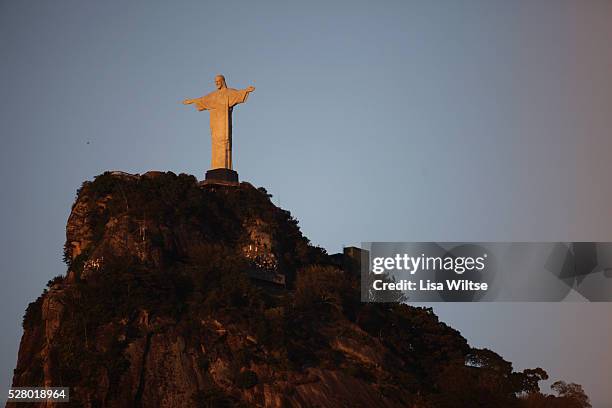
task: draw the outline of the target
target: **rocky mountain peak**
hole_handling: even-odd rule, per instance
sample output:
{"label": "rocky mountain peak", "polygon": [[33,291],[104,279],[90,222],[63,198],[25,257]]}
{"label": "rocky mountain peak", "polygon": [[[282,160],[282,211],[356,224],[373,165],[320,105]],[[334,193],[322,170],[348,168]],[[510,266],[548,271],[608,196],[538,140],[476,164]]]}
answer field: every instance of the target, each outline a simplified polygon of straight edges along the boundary
{"label": "rocky mountain peak", "polygon": [[265,190],[244,182],[237,186],[201,184],[191,175],[155,172],[138,175],[110,171],[82,184],[67,223],[65,251],[67,274],[52,279],[43,294],[29,306],[24,317],[22,338],[12,386],[70,386],[71,402],[60,406],[91,407],[202,407],[235,406],[272,407],[459,407],[472,406],[519,407],[524,395],[539,396],[537,383],[547,375],[542,369],[514,372],[511,364],[490,350],[473,349],[458,332],[440,321],[430,309],[397,304],[367,304],[359,301],[359,275],[343,269],[342,255],[328,256],[324,250],[310,245],[290,213],[275,206]]}

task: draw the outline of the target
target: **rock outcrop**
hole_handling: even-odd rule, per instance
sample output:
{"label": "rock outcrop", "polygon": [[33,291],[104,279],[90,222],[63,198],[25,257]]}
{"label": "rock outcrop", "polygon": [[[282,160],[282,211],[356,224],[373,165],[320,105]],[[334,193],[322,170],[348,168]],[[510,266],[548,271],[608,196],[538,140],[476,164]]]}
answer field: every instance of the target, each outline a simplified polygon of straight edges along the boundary
{"label": "rock outcrop", "polygon": [[511,365],[491,351],[472,349],[459,333],[438,320],[431,310],[391,304],[364,304],[359,301],[359,277],[342,270],[335,259],[308,242],[289,213],[273,205],[267,192],[244,182],[238,186],[199,185],[194,177],[169,173],[148,173],[142,176],[107,172],[80,188],[68,221],[65,257],[69,271],[49,282],[49,288],[27,309],[13,386],[68,386],[71,391],[71,402],[57,406],[110,407],[205,407],[230,406],[283,407],[433,407],[458,406],[464,393],[479,406],[516,406],[518,392],[537,392],[537,382],[546,375],[540,370],[513,373]]}

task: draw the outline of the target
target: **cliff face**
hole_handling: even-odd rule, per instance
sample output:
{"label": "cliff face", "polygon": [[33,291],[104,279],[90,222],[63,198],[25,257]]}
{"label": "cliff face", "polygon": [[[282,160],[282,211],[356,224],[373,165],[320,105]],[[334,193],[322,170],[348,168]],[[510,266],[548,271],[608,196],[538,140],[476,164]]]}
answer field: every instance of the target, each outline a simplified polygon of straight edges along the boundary
{"label": "cliff face", "polygon": [[274,206],[265,190],[243,183],[239,186],[200,186],[192,176],[156,172],[138,176],[107,172],[80,188],[68,221],[65,254],[68,273],[49,282],[49,289],[27,308],[13,386],[70,386],[72,403],[60,406],[111,407],[137,406],[156,407],[221,406],[376,407],[517,406],[516,392],[537,392],[537,381],[546,376],[540,369],[514,374],[511,365],[489,350],[472,350],[458,332],[439,322],[431,310],[400,305],[360,304],[358,277],[342,270],[323,250],[311,246],[289,213]]}

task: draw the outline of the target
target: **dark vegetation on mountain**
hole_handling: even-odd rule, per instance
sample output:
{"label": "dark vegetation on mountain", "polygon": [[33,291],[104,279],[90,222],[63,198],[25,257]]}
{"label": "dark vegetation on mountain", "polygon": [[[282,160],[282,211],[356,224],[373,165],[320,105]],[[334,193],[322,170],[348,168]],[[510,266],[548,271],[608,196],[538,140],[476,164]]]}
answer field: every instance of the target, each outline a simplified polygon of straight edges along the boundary
{"label": "dark vegetation on mountain", "polygon": [[359,301],[359,275],[344,269],[322,249],[310,245],[290,213],[273,205],[267,192],[243,182],[240,186],[199,185],[193,176],[157,172],[138,176],[107,172],[82,185],[68,221],[65,252],[68,274],[52,279],[43,294],[28,307],[23,321],[24,332],[12,386],[70,386],[71,402],[60,406],[111,407],[244,407],[257,406],[346,407],[589,407],[588,399],[578,384],[554,383],[555,396],[541,393],[538,383],[548,375],[540,368],[514,372],[512,364],[488,349],[472,349],[458,331],[439,321],[431,309],[395,304],[366,304]]}

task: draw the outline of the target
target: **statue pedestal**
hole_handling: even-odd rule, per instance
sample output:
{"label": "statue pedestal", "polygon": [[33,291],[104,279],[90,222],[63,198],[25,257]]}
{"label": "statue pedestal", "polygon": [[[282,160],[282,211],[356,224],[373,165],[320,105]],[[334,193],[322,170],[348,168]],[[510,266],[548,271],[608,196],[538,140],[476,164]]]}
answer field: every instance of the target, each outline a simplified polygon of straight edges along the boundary
{"label": "statue pedestal", "polygon": [[234,170],[223,168],[218,168],[206,171],[204,183],[207,184],[211,184],[215,183],[222,184],[239,185],[238,177],[238,173]]}

